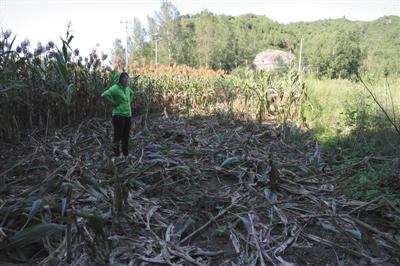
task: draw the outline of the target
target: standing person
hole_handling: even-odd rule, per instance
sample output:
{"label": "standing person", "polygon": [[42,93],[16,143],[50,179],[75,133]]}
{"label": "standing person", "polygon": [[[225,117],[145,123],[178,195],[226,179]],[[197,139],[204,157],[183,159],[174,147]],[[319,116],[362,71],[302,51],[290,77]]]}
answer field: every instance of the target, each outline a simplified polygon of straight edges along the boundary
{"label": "standing person", "polygon": [[112,116],[112,121],[114,132],[113,142],[114,146],[114,156],[119,157],[120,155],[120,143],[122,143],[122,152],[125,157],[129,155],[128,151],[129,131],[130,133],[131,123],[132,109],[131,105],[133,97],[133,90],[128,86],[128,82],[129,76],[125,71],[121,73],[116,73],[114,76],[113,85],[108,89],[101,94],[101,97],[107,101],[113,107]]}

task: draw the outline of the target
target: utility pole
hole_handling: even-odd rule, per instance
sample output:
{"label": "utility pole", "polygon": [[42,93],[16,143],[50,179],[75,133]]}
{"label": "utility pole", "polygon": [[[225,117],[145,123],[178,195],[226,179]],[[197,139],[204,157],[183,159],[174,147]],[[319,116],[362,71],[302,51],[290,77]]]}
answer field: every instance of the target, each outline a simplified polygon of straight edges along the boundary
{"label": "utility pole", "polygon": [[298,71],[299,75],[301,72],[301,64],[302,54],[303,42],[303,38],[301,38],[300,48],[299,57]]}
{"label": "utility pole", "polygon": [[158,63],[158,46],[157,45],[158,39],[156,39],[155,42],[155,64],[157,67]]}
{"label": "utility pole", "polygon": [[128,68],[128,50],[127,52],[128,48],[128,24],[132,24],[131,23],[130,21],[122,21],[119,23],[124,24],[125,24],[126,36],[125,35],[126,39],[125,54],[125,64],[126,70],[125,68],[126,72]]}
{"label": "utility pole", "polygon": [[3,10],[3,0],[0,0],[0,33],[2,34],[4,32],[3,29],[4,25],[3,27],[4,20],[3,22],[4,19]]}
{"label": "utility pole", "polygon": [[157,33],[152,36],[154,36],[155,44],[155,64],[157,67],[158,63],[158,41],[160,38],[159,34]]}

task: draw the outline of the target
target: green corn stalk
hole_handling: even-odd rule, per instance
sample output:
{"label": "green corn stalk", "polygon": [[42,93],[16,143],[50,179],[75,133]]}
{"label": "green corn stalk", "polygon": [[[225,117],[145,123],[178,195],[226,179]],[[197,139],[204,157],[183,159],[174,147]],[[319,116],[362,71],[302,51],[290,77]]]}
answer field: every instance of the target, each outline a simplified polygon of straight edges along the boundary
{"label": "green corn stalk", "polygon": [[58,53],[55,54],[56,62],[52,61],[62,81],[63,85],[65,89],[65,94],[62,98],[68,107],[71,103],[72,96],[73,92],[73,85],[71,82],[71,72],[68,66],[68,64],[70,61],[70,57],[68,53],[68,49],[71,50],[70,44],[73,38],[73,35],[69,36],[67,36],[67,40],[64,40],[64,39],[60,37],[62,41],[62,47],[61,52],[57,47]]}

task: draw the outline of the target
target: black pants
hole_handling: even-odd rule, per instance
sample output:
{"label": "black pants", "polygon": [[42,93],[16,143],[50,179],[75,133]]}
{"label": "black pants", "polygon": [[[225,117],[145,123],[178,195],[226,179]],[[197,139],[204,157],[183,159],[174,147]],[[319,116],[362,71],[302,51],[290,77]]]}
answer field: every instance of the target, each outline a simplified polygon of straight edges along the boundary
{"label": "black pants", "polygon": [[128,154],[128,146],[129,134],[131,126],[131,117],[127,117],[116,115],[115,114],[112,118],[113,125],[114,131],[114,136],[113,140],[114,146],[114,155],[119,157],[120,153],[120,141],[122,144],[122,151],[125,156],[129,155]]}

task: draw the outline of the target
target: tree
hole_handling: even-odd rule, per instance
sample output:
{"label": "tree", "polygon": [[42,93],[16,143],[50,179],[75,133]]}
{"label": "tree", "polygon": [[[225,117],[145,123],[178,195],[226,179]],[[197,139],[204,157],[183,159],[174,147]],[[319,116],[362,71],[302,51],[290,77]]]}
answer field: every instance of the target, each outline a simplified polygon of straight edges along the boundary
{"label": "tree", "polygon": [[198,60],[198,66],[205,66],[209,67],[213,58],[212,57],[213,50],[215,49],[215,41],[219,38],[218,33],[219,32],[217,26],[218,22],[216,17],[211,13],[207,11],[203,11],[200,15],[195,18],[195,35],[196,49],[195,53]]}
{"label": "tree", "polygon": [[361,51],[359,47],[359,34],[354,31],[347,31],[343,30],[336,33],[334,37],[334,43],[332,49],[332,54],[331,59],[329,63],[330,78],[350,78],[352,74],[357,73],[360,66],[362,56]]}
{"label": "tree", "polygon": [[111,64],[119,66],[124,66],[125,64],[125,50],[122,44],[122,40],[118,38],[113,43],[113,48],[111,51]]}
{"label": "tree", "polygon": [[130,50],[133,54],[135,58],[139,59],[144,57],[144,50],[146,34],[146,30],[145,29],[142,25],[139,19],[135,17],[133,23],[133,28],[131,45]]}
{"label": "tree", "polygon": [[160,12],[156,12],[156,16],[155,21],[158,27],[158,34],[161,40],[159,43],[159,59],[161,63],[171,64],[173,63],[172,59],[175,57],[176,59],[176,51],[175,49],[178,42],[177,38],[179,35],[179,28],[178,24],[179,12],[177,8],[169,1],[163,1],[160,8]]}
{"label": "tree", "polygon": [[178,23],[178,30],[176,38],[175,47],[175,52],[173,55],[173,60],[178,64],[185,64],[194,67],[196,66],[197,61],[195,57],[196,42],[195,41],[195,23],[191,20],[186,20],[186,17],[180,17]]}
{"label": "tree", "polygon": [[362,59],[362,53],[360,47],[360,32],[358,28],[351,25],[347,25],[349,21],[337,20],[331,26],[332,21],[325,25],[329,30],[317,32],[312,38],[304,42],[306,43],[305,56],[307,59],[307,63],[312,65],[314,72],[320,77],[325,76],[331,78],[349,78],[359,70]]}

